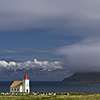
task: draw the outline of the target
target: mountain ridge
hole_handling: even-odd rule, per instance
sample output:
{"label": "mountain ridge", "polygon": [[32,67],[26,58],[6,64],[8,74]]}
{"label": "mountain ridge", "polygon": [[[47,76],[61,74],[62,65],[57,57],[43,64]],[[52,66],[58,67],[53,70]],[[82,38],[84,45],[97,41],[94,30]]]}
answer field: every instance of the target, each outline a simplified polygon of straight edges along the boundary
{"label": "mountain ridge", "polygon": [[100,83],[100,72],[90,72],[88,73],[76,73],[71,76],[67,78],[65,78],[61,81],[64,83]]}

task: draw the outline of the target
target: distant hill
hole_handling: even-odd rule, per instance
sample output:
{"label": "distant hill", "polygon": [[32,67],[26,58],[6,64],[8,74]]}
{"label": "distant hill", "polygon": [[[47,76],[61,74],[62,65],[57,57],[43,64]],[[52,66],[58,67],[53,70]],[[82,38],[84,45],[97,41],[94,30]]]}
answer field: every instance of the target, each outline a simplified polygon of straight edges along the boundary
{"label": "distant hill", "polygon": [[61,82],[66,83],[100,83],[100,72],[92,72],[90,73],[76,73],[69,77],[62,80],[64,81]]}

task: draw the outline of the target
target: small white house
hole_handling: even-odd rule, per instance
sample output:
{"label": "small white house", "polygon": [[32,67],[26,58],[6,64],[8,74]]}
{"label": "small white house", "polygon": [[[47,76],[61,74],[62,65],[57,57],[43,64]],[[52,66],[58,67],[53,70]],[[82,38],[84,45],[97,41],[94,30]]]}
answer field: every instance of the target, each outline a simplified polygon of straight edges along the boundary
{"label": "small white house", "polygon": [[11,84],[10,88],[10,92],[25,92],[29,93],[30,92],[29,79],[27,77],[27,73],[25,73],[25,76],[23,80],[21,81],[15,81]]}

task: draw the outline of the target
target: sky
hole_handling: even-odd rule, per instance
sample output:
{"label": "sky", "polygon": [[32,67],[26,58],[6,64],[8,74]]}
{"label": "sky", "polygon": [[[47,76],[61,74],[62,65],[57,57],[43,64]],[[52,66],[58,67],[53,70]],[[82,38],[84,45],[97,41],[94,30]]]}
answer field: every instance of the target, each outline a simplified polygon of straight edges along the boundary
{"label": "sky", "polygon": [[[36,68],[42,68],[45,70],[61,70],[65,69],[67,71],[72,73],[75,72],[83,72],[100,71],[100,37],[100,1],[98,0],[44,0],[0,0],[0,66],[1,68],[12,69],[20,69],[24,68],[28,69],[24,66],[35,69]],[[61,72],[62,77],[57,79],[60,80],[64,77],[67,76],[67,73],[63,75]],[[49,77],[51,81],[55,79],[55,78],[53,79],[48,76],[48,74],[46,74],[46,76],[45,80]],[[58,74],[57,75],[55,74],[56,78]],[[21,64],[23,65],[19,65],[19,63]],[[39,75],[36,76],[40,77]],[[46,62],[45,64],[43,63]],[[56,64],[54,63],[57,62]]]}

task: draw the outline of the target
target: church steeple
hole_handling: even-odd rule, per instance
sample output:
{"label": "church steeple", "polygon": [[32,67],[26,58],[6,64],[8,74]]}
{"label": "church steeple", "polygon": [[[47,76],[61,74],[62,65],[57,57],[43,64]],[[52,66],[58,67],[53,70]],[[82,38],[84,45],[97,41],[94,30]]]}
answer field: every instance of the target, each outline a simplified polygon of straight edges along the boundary
{"label": "church steeple", "polygon": [[29,93],[30,91],[29,83],[29,79],[27,77],[27,73],[25,73],[25,76],[23,82],[23,92],[25,92]]}
{"label": "church steeple", "polygon": [[25,80],[29,80],[27,77],[27,73],[25,73],[24,81]]}

